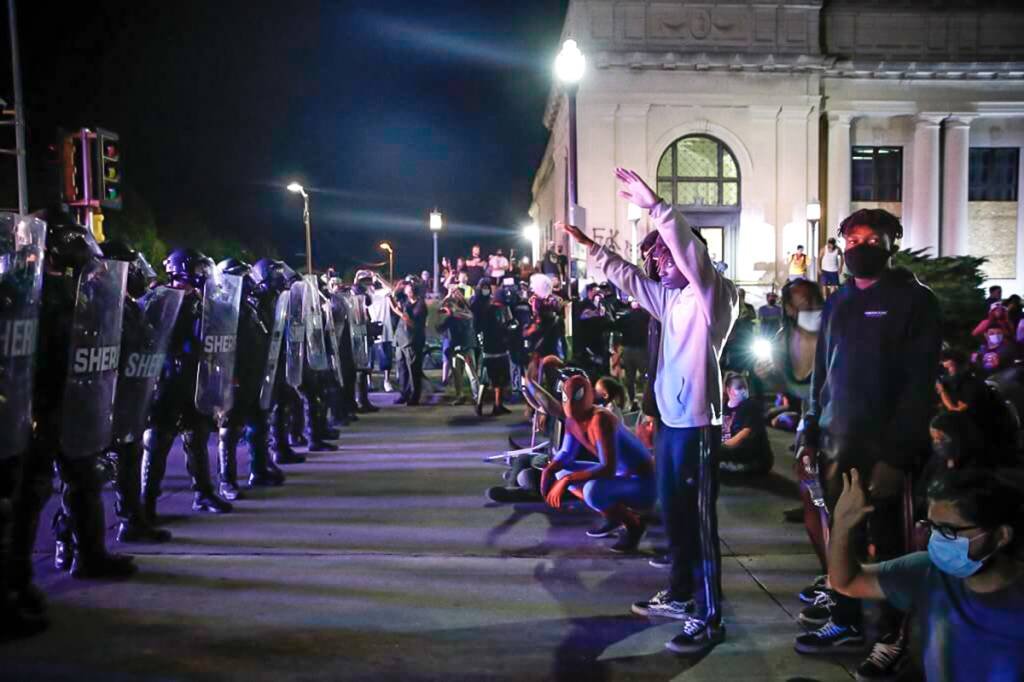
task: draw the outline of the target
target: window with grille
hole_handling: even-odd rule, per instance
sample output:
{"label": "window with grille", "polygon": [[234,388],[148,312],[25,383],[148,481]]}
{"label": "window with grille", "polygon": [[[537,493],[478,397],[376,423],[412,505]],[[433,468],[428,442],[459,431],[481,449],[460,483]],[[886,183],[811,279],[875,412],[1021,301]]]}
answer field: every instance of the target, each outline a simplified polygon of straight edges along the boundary
{"label": "window with grille", "polygon": [[1018,201],[1019,148],[974,147],[969,150],[969,201]]}
{"label": "window with grille", "polygon": [[657,179],[657,191],[659,196],[675,205],[692,207],[705,206],[740,207],[740,180],[737,162],[731,151],[717,139],[703,135],[691,135],[677,140],[664,152],[658,164]]}
{"label": "window with grille", "polygon": [[852,148],[851,201],[876,202],[902,202],[902,147],[877,147],[856,146]]}

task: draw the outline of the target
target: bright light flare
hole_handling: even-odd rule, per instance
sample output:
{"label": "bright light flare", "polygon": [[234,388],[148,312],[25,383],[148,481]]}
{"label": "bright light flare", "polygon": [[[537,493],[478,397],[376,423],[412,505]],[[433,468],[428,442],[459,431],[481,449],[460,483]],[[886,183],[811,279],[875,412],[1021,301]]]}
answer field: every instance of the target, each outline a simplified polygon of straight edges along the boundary
{"label": "bright light flare", "polygon": [[305,194],[304,187],[300,184],[296,182],[293,182],[287,185],[287,190],[293,193],[301,194]]}
{"label": "bright light flare", "polygon": [[540,232],[539,227],[535,224],[531,224],[524,227],[522,231],[523,238],[532,243],[538,242],[540,237]]}
{"label": "bright light flare", "polygon": [[765,338],[758,338],[753,342],[752,350],[755,357],[758,361],[767,361],[772,358],[773,350],[772,342]]}
{"label": "bright light flare", "polygon": [[443,227],[443,218],[442,213],[437,210],[435,210],[430,213],[429,222],[429,228],[433,231],[440,231]]}
{"label": "bright light flare", "polygon": [[564,41],[561,51],[555,60],[555,75],[563,84],[575,85],[582,79],[586,66],[586,59],[580,50],[575,40]]}
{"label": "bright light flare", "polygon": [[379,244],[378,248],[379,248],[385,251],[391,252],[392,248],[390,244],[386,242],[383,242]]}

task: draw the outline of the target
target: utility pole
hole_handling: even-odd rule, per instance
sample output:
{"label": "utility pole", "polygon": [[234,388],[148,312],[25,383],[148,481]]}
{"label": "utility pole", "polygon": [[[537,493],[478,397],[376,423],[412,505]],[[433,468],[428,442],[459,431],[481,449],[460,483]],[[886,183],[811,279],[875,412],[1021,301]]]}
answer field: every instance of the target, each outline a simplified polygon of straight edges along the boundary
{"label": "utility pole", "polygon": [[13,80],[15,143],[14,154],[16,158],[18,181],[18,210],[21,215],[27,214],[28,210],[27,172],[23,91],[22,87],[16,12],[16,0],[8,0]]}

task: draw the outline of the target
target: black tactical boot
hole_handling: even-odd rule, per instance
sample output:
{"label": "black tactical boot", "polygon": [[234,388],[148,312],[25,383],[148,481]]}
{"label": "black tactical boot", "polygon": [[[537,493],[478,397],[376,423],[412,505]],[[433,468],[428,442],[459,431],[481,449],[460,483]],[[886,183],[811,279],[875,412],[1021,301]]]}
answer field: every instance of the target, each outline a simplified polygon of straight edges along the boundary
{"label": "black tactical boot", "polygon": [[[285,480],[285,475],[271,460],[267,433],[265,428],[251,426],[246,428],[245,437],[249,447],[250,457],[250,475],[248,483],[249,487],[281,486]],[[260,414],[264,420],[267,415]]]}
{"label": "black tactical boot", "polygon": [[219,494],[224,500],[231,501],[238,499],[241,495],[237,482],[237,460],[236,453],[240,435],[237,428],[226,427],[219,430],[218,438]]}
{"label": "black tactical boot", "polygon": [[70,518],[72,533],[74,540],[74,556],[70,570],[73,577],[81,579],[96,578],[123,578],[133,574],[138,570],[130,556],[108,553],[105,544],[105,534],[106,528],[102,495],[103,480],[99,477],[94,458],[87,457],[62,463],[60,468],[66,484],[66,491],[63,497],[66,512]]}
{"label": "black tactical boot", "polygon": [[278,405],[273,415],[273,460],[277,465],[288,464],[304,463],[306,458],[294,452],[289,443],[289,432],[287,426],[288,416],[286,411],[282,405]]}
{"label": "black tactical boot", "polygon": [[144,433],[143,442],[144,447],[141,473],[142,505],[141,514],[145,524],[151,526],[160,525],[157,513],[157,502],[161,492],[161,487],[166,471],[167,460],[174,438],[173,434],[169,436],[155,429],[150,428]]}
{"label": "black tactical boot", "polygon": [[183,437],[183,442],[186,455],[187,468],[192,478],[194,495],[192,507],[193,511],[213,513],[230,513],[233,509],[231,504],[217,495],[214,491],[209,468],[209,458],[207,446],[207,432],[199,430],[184,432]]}
{"label": "black tactical boot", "polygon": [[[51,527],[55,537],[54,564],[55,569],[62,571],[69,571],[73,560],[74,550],[74,544],[70,520],[67,516],[63,506],[55,512]],[[65,486],[62,496],[67,495]]]}

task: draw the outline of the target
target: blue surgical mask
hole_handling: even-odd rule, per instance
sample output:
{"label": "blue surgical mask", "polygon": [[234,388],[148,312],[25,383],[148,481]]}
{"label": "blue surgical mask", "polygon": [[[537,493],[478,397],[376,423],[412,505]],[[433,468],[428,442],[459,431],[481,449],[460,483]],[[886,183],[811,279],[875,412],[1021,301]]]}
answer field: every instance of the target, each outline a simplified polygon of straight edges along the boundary
{"label": "blue surgical mask", "polygon": [[974,560],[969,557],[969,552],[971,541],[984,536],[983,534],[970,539],[962,537],[950,540],[933,528],[928,545],[928,551],[930,559],[942,572],[958,578],[966,578],[972,576],[982,568],[985,559],[979,560]]}

